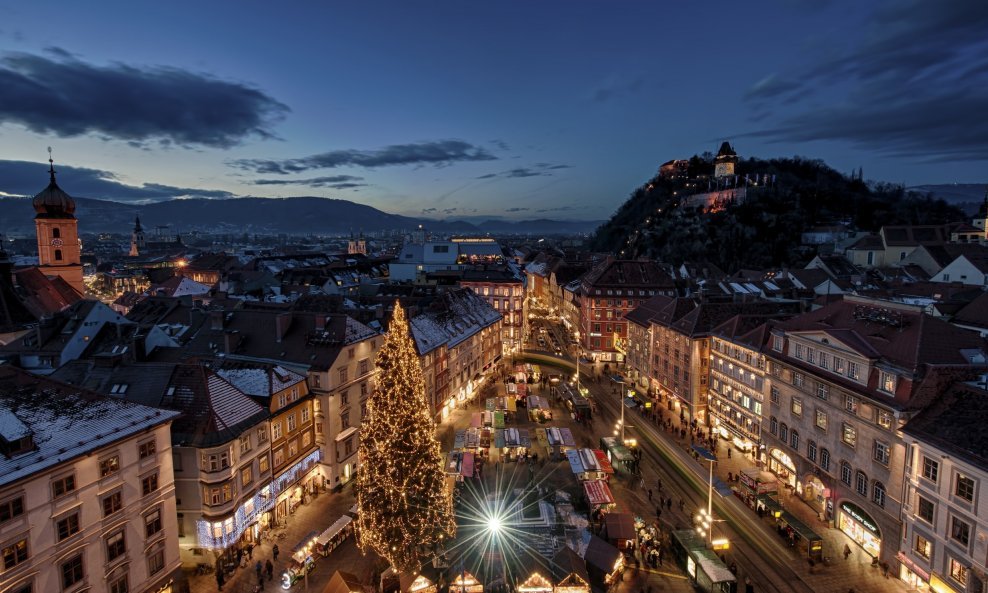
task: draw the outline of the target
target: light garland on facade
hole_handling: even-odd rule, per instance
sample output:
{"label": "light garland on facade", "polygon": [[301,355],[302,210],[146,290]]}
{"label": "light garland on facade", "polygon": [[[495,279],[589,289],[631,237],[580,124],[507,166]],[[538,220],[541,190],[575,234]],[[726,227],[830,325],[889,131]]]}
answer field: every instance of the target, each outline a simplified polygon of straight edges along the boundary
{"label": "light garland on facade", "polygon": [[[315,450],[273,480],[266,486],[258,490],[252,498],[246,501],[227,519],[216,521],[200,519],[196,521],[198,540],[196,546],[207,549],[224,549],[237,542],[247,528],[259,519],[261,514],[273,508],[279,495],[297,481],[299,474],[305,472],[321,460],[321,450]],[[224,523],[229,519],[233,519],[231,530],[227,533]],[[213,535],[214,526],[219,526],[222,534],[218,537]]]}
{"label": "light garland on facade", "polygon": [[361,466],[356,485],[359,514],[357,521],[358,543],[363,551],[373,550],[391,563],[398,572],[410,574],[419,567],[418,546],[429,547],[455,534],[451,496],[445,486],[444,457],[435,436],[436,426],[429,412],[422,372],[403,309],[396,303],[388,334],[377,356],[378,375],[377,386],[368,403],[367,415],[360,427],[359,457]]}

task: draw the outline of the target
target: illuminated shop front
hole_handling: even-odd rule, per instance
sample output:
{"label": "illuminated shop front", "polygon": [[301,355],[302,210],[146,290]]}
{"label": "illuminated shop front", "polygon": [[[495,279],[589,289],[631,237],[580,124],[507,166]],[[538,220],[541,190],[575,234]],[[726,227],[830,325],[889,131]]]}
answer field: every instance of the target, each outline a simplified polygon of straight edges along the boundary
{"label": "illuminated shop front", "polygon": [[795,464],[789,455],[777,448],[770,449],[769,462],[769,469],[779,477],[782,483],[787,484],[793,488],[797,487],[796,473]]}
{"label": "illuminated shop front", "polygon": [[830,489],[826,487],[818,476],[814,475],[808,475],[805,480],[802,497],[808,505],[819,513],[827,511],[828,518],[832,513],[832,509],[827,509],[827,500],[830,496]]}
{"label": "illuminated shop front", "polygon": [[276,501],[286,501],[297,495],[301,499],[301,486],[295,487],[296,482],[306,483],[311,480],[318,471],[318,463],[321,458],[321,450],[316,450],[309,454],[257,492],[233,512],[232,516],[220,521],[196,520],[199,547],[207,549],[224,549],[237,542],[251,528],[253,537],[257,537],[260,528],[266,527],[271,519],[270,513],[275,507]]}
{"label": "illuminated shop front", "polygon": [[[899,551],[896,558],[900,561],[900,573],[899,577],[910,587],[922,593],[928,593],[931,589],[931,575],[925,570],[909,558],[903,551]],[[948,588],[937,593],[952,593],[952,589]]]}
{"label": "illuminated shop front", "polygon": [[847,535],[873,557],[879,557],[881,545],[881,534],[876,522],[865,512],[860,507],[849,502],[842,502],[839,507],[838,524],[839,529]]}

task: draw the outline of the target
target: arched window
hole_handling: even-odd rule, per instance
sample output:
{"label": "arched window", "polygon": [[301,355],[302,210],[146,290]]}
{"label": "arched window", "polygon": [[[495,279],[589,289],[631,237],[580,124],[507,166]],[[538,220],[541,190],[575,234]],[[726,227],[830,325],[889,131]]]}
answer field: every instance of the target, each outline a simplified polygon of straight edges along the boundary
{"label": "arched window", "polygon": [[814,440],[809,440],[807,446],[807,456],[810,461],[816,464],[817,458],[817,445]]}
{"label": "arched window", "polygon": [[798,450],[799,446],[799,435],[797,430],[793,429],[790,436],[790,443],[791,447]]}
{"label": "arched window", "polygon": [[840,461],[840,478],[842,482],[849,486],[852,484],[852,470],[849,464],[845,461]]}
{"label": "arched window", "polygon": [[786,424],[782,423],[779,430],[779,437],[782,442],[785,443],[788,441],[788,428]]}
{"label": "arched window", "polygon": [[52,238],[60,238],[60,228],[56,227],[52,229]]}
{"label": "arched window", "polygon": [[54,258],[57,262],[62,260],[62,252],[59,248],[54,251]]}
{"label": "arched window", "polygon": [[778,433],[778,422],[776,417],[772,416],[771,418],[770,416],[770,431],[773,435]]}
{"label": "arched window", "polygon": [[873,499],[874,503],[883,508],[885,504],[886,493],[885,488],[883,483],[875,480],[873,487]]}
{"label": "arched window", "polygon": [[856,474],[856,482],[855,486],[856,490],[859,494],[863,496],[867,496],[868,492],[868,480],[866,476],[863,472],[859,471]]}
{"label": "arched window", "polygon": [[829,471],[829,467],[831,462],[831,458],[829,450],[823,447],[820,452],[820,467],[825,471]]}

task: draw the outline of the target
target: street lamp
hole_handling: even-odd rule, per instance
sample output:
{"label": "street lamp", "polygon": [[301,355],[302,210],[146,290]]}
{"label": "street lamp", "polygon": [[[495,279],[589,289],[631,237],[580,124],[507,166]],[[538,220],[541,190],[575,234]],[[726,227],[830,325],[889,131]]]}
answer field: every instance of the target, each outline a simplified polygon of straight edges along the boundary
{"label": "street lamp", "polygon": [[619,386],[619,405],[621,414],[620,419],[615,427],[615,431],[614,436],[616,436],[620,430],[621,444],[625,446],[625,430],[626,426],[625,421],[625,405],[624,401],[625,395],[624,389],[625,381],[623,377],[619,375],[612,375],[610,380]]}
{"label": "street lamp", "polygon": [[710,462],[708,485],[708,496],[707,507],[705,510],[701,509],[698,519],[701,525],[696,528],[699,534],[706,536],[708,543],[712,543],[712,527],[714,520],[712,512],[712,500],[713,468],[716,461],[716,456],[706,448],[693,444],[692,449],[696,454]]}

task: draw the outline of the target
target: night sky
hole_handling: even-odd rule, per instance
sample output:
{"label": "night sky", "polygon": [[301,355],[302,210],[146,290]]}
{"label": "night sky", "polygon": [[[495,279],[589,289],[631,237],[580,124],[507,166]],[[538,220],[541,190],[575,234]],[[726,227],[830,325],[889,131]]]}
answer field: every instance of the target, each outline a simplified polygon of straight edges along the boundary
{"label": "night sky", "polygon": [[713,150],[729,139],[742,157],[802,156],[822,159],[844,173],[863,166],[866,178],[907,184],[985,182],[988,176],[988,1],[864,1],[780,0],[759,2],[407,1],[340,3],[248,1],[148,2],[0,2],[0,193],[33,195],[46,184],[47,146],[52,146],[63,187],[73,195],[132,201],[158,200],[173,196],[322,196],[348,199],[397,213],[442,218],[482,217],[604,219],[664,161]]}

